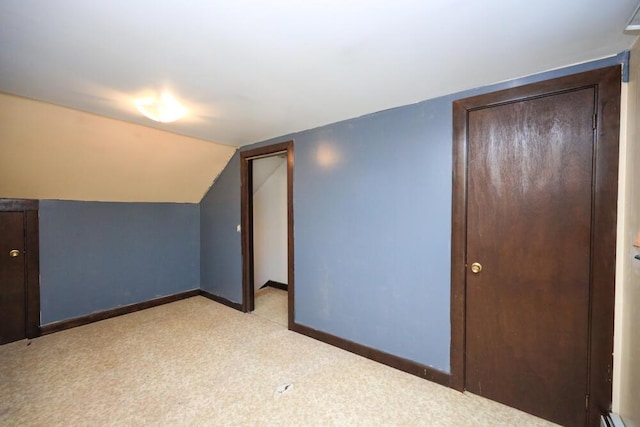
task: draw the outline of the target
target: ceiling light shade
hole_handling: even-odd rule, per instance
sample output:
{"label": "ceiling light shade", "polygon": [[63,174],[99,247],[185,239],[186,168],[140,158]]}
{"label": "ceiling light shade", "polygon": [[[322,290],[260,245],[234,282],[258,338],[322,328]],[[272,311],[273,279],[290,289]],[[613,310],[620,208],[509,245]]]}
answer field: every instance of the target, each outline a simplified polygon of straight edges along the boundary
{"label": "ceiling light shade", "polygon": [[144,116],[152,120],[163,123],[173,122],[183,117],[187,114],[187,109],[182,105],[169,93],[163,93],[160,98],[148,98],[135,100],[136,107]]}

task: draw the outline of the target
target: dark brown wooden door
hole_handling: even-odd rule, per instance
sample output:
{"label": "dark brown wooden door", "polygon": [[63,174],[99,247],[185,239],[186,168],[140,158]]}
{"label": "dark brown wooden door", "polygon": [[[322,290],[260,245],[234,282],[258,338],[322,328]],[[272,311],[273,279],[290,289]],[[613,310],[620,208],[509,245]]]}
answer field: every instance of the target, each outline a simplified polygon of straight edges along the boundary
{"label": "dark brown wooden door", "polygon": [[0,212],[0,345],[26,338],[26,301],[24,241],[24,212]]}
{"label": "dark brown wooden door", "polygon": [[478,274],[467,269],[466,324],[466,362],[465,389],[564,425],[584,427],[586,420],[586,398],[588,385],[590,274],[594,140],[595,89],[591,87],[472,111],[468,115],[468,148],[467,263],[480,263],[482,269]]}

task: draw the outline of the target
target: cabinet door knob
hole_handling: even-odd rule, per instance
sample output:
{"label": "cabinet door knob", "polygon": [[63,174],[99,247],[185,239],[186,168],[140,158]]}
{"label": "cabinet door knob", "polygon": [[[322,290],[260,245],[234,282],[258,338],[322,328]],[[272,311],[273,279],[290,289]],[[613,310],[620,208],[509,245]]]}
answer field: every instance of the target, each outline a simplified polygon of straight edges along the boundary
{"label": "cabinet door knob", "polygon": [[20,252],[19,250],[15,249],[9,252],[10,257],[15,257],[19,256]]}

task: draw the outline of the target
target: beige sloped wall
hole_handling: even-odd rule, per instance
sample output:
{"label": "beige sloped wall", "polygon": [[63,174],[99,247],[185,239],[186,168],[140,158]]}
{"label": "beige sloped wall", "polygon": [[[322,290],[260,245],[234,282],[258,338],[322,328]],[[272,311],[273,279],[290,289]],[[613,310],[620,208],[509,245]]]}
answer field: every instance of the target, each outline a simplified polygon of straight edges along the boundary
{"label": "beige sloped wall", "polygon": [[614,349],[613,410],[621,415],[626,427],[640,427],[640,260],[635,260],[634,256],[640,253],[640,248],[634,248],[633,243],[640,230],[640,40],[636,42],[631,52],[630,65],[630,81],[623,89],[623,106],[620,173],[618,242],[617,255],[616,306],[615,344]]}
{"label": "beige sloped wall", "polygon": [[232,156],[236,148],[91,114],[47,103],[0,93],[0,198],[58,199],[98,201],[147,202],[185,202],[198,203]]}

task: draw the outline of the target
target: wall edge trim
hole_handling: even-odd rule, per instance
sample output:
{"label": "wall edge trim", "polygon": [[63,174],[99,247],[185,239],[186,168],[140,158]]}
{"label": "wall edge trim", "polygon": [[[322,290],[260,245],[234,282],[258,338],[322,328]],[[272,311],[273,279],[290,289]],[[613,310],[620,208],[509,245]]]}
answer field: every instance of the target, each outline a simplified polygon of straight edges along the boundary
{"label": "wall edge trim", "polygon": [[157,298],[112,309],[101,311],[78,317],[45,324],[40,326],[40,335],[46,335],[57,332],[115,317],[154,307],[200,295],[200,289],[194,289],[192,290],[170,295]]}
{"label": "wall edge trim", "polygon": [[450,374],[443,372],[432,367],[381,351],[334,335],[299,324],[294,322],[291,330],[298,333],[350,352],[374,361],[447,387],[450,387]]}
{"label": "wall edge trim", "polygon": [[271,280],[269,280],[258,289],[262,289],[266,287],[270,287],[286,291],[288,291],[288,285],[284,283]]}
{"label": "wall edge trim", "polygon": [[199,295],[200,295],[213,301],[224,305],[239,311],[243,312],[242,304],[233,302],[223,297],[218,296],[211,293],[205,290],[199,290]]}

